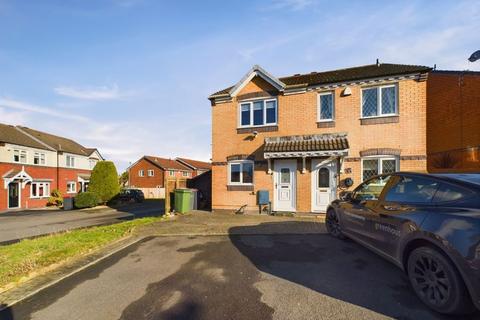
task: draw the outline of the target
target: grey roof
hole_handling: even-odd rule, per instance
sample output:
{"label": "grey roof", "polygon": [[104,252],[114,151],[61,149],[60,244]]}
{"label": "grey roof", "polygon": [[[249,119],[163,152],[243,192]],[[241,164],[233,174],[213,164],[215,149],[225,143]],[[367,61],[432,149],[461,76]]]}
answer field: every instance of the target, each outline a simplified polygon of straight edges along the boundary
{"label": "grey roof", "polygon": [[47,150],[51,150],[47,146],[23,133],[14,126],[10,125],[2,124],[0,122],[0,142],[30,147]]}

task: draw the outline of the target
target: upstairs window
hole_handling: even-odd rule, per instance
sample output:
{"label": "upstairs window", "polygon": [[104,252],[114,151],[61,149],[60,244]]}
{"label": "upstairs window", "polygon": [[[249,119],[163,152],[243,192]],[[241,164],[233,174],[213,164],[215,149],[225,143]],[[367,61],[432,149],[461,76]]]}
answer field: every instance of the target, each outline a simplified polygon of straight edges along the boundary
{"label": "upstairs window", "polygon": [[27,151],[25,150],[14,149],[14,154],[13,161],[19,163],[26,163],[27,161]]}
{"label": "upstairs window", "polygon": [[240,105],[240,117],[239,126],[242,127],[260,126],[273,125],[277,124],[277,99],[270,99],[268,100],[257,100],[249,102],[242,102]]}
{"label": "upstairs window", "polygon": [[398,115],[397,96],[397,85],[386,85],[388,86],[383,86],[367,88],[362,89],[362,118],[376,117],[381,116]]}
{"label": "upstairs window", "polygon": [[154,175],[154,170],[150,169],[148,171],[147,169],[147,174],[149,177],[153,177]]}
{"label": "upstairs window", "polygon": [[230,162],[228,166],[228,171],[229,177],[228,181],[229,185],[249,185],[253,184],[253,179],[254,165],[253,161],[245,160],[241,160],[243,161],[238,161]]}
{"label": "upstairs window", "polygon": [[139,178],[140,177],[144,177],[144,170],[139,170],[138,173]]}
{"label": "upstairs window", "polygon": [[169,176],[173,176],[171,177],[175,176],[175,171],[173,170],[169,170]]}
{"label": "upstairs window", "polygon": [[319,109],[318,114],[319,116],[318,121],[332,121],[334,118],[334,97],[332,92],[328,92],[330,93],[320,93],[318,97],[318,106],[319,104],[318,111]]}
{"label": "upstairs window", "polygon": [[185,177],[189,177],[190,175],[190,173],[188,172],[183,172],[183,176]]}
{"label": "upstairs window", "polygon": [[34,152],[34,164],[39,165],[45,165],[45,153]]}
{"label": "upstairs window", "polygon": [[74,167],[75,165],[75,157],[70,155],[67,155],[66,158],[66,166],[69,167]]}

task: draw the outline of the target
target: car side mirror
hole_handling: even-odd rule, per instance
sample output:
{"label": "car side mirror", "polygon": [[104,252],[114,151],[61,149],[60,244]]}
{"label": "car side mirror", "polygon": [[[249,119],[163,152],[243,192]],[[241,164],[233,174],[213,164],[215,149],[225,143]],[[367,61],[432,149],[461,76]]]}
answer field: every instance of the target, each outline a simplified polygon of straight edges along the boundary
{"label": "car side mirror", "polygon": [[353,198],[353,192],[351,191],[343,191],[341,192],[340,192],[339,196],[341,200],[346,201],[351,201]]}

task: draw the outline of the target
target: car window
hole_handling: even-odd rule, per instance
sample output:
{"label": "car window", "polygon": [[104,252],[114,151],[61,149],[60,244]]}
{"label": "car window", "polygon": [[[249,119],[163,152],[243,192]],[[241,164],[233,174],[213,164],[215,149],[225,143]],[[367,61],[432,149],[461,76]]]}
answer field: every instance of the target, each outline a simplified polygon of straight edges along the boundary
{"label": "car window", "polygon": [[382,192],[390,177],[391,176],[379,176],[381,177],[374,178],[360,185],[355,191],[353,198],[360,201],[367,200],[378,200],[378,199]]}
{"label": "car window", "polygon": [[470,191],[466,189],[452,185],[443,183],[444,184],[441,184],[433,200],[435,202],[445,202],[454,201],[471,196],[473,193]]}
{"label": "car window", "polygon": [[387,192],[385,197],[385,201],[394,202],[401,202],[424,203],[430,203],[438,188],[439,184],[436,180],[421,177],[417,177],[401,176],[398,182]]}

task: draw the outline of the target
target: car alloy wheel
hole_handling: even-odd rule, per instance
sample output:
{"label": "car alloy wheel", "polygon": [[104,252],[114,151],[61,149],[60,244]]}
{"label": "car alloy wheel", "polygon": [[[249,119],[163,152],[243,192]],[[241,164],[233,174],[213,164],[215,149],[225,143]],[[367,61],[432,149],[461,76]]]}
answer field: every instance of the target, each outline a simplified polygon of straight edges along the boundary
{"label": "car alloy wheel", "polygon": [[335,211],[336,210],[331,209],[327,211],[326,218],[326,227],[328,232],[333,236],[337,238],[344,238],[343,233],[342,235],[341,229],[337,215]]}

